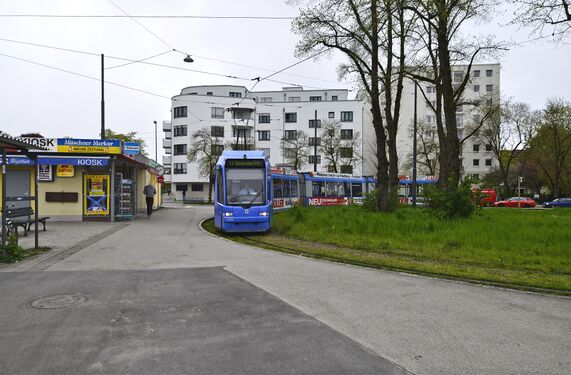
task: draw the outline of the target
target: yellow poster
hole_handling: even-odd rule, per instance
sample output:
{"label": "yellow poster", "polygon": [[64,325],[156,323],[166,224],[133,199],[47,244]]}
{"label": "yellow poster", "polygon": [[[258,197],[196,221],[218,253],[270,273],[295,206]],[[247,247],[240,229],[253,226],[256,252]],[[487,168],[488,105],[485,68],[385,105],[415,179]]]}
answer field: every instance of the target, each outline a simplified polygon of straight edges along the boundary
{"label": "yellow poster", "polygon": [[74,166],[72,165],[57,165],[57,171],[56,173],[57,177],[74,177]]}
{"label": "yellow poster", "polygon": [[110,214],[109,205],[110,200],[109,196],[110,180],[110,175],[84,175],[84,216],[107,216]]}

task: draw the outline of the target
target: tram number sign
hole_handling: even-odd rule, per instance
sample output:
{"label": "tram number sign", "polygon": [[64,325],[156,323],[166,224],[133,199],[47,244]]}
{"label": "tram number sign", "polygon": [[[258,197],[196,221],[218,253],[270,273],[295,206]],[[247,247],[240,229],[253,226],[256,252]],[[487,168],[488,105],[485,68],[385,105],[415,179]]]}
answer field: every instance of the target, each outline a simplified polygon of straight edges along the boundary
{"label": "tram number sign", "polygon": [[225,163],[225,167],[228,168],[264,168],[265,166],[265,160],[259,159],[228,159]]}

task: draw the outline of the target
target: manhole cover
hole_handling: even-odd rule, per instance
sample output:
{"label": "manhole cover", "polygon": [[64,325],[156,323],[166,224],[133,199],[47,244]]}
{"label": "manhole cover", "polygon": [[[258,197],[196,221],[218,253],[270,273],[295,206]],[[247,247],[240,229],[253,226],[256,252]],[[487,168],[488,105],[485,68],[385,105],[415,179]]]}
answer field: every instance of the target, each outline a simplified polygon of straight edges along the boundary
{"label": "manhole cover", "polygon": [[80,294],[75,294],[71,295],[67,294],[63,294],[61,295],[57,295],[35,299],[28,303],[28,306],[33,308],[40,309],[55,309],[68,307],[83,303],[83,302],[87,301],[87,297]]}

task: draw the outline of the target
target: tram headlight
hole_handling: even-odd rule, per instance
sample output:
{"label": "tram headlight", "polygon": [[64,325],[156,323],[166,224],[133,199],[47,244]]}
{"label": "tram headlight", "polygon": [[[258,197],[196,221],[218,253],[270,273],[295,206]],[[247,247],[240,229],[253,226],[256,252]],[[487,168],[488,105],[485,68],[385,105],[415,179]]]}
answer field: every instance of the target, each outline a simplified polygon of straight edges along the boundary
{"label": "tram headlight", "polygon": [[226,217],[228,217],[233,216],[233,212],[225,212],[224,215]]}
{"label": "tram headlight", "polygon": [[260,214],[258,215],[263,216],[268,216],[268,212],[264,211],[258,213]]}

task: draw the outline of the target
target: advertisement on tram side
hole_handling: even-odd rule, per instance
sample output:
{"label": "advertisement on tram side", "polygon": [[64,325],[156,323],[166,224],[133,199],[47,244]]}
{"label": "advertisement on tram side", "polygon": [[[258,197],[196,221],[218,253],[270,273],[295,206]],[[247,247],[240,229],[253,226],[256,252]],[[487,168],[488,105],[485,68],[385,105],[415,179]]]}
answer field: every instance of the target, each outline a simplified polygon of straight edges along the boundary
{"label": "advertisement on tram side", "polygon": [[328,206],[343,205],[347,205],[352,204],[352,199],[348,197],[308,197],[308,206]]}

